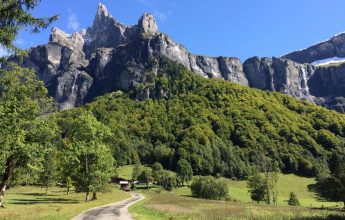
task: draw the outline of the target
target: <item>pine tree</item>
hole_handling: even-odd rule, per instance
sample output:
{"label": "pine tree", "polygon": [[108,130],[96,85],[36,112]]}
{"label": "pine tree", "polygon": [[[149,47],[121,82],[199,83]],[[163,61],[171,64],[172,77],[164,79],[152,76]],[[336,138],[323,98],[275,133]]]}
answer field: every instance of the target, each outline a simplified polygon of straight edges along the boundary
{"label": "pine tree", "polygon": [[295,193],[294,192],[290,192],[289,198],[288,201],[288,205],[293,206],[299,206],[300,204],[298,199]]}
{"label": "pine tree", "polygon": [[20,30],[24,29],[28,30],[33,33],[38,33],[42,29],[46,29],[51,23],[59,18],[57,15],[49,17],[43,18],[38,18],[33,16],[30,11],[38,6],[41,0],[0,0],[0,45],[4,46],[4,47],[17,53],[21,52],[13,43]]}

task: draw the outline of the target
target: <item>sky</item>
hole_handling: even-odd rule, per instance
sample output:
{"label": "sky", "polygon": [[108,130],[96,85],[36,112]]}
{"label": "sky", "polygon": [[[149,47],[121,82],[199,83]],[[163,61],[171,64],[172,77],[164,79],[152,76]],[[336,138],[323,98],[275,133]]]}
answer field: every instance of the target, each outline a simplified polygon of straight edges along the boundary
{"label": "sky", "polygon": [[69,34],[91,25],[97,10],[98,2],[104,3],[115,19],[127,25],[136,24],[140,16],[146,11],[154,14],[160,31],[169,35],[177,42],[183,45],[191,52],[195,54],[214,56],[238,57],[243,61],[251,56],[269,57],[282,55],[289,52],[310,46],[320,41],[327,39],[336,34],[345,31],[345,0],[340,0],[102,0],[42,0],[39,6],[31,12],[36,16],[47,16],[58,14],[61,18],[47,29],[38,34],[32,34],[22,31],[14,43],[18,46],[24,48],[47,43],[51,27],[56,26]]}

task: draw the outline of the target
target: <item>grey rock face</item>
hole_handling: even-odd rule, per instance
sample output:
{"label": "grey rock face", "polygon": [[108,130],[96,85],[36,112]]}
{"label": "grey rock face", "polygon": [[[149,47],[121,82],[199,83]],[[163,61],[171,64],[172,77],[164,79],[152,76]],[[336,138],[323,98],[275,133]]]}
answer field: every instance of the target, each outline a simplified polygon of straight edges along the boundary
{"label": "grey rock face", "polygon": [[158,27],[154,18],[153,15],[149,14],[150,13],[145,13],[140,19],[138,23],[139,31],[142,34],[154,35],[158,33]]}
{"label": "grey rock face", "polygon": [[326,67],[318,67],[313,75],[310,79],[309,81],[310,87],[310,92],[316,96],[319,97],[328,97],[332,96],[336,97],[340,96],[345,97],[345,64],[338,66],[333,66],[325,68]]}
{"label": "grey rock face", "polygon": [[282,58],[293,60],[293,61],[301,63],[311,63],[315,61],[321,60],[334,57],[345,57],[345,33],[340,33],[342,34],[337,35],[326,41],[317,44],[308,48],[298,51],[293,52],[285,55]]}
{"label": "grey rock face", "polygon": [[314,66],[307,64],[301,64],[288,60],[276,58],[261,58],[255,57],[245,61],[244,66],[244,71],[246,75],[249,82],[249,86],[265,90],[281,92],[296,97],[300,98],[304,98],[312,100],[312,95],[309,90],[309,85],[308,81],[310,77],[314,74],[316,68]]}
{"label": "grey rock face", "polygon": [[[181,64],[193,72],[207,78],[220,78],[243,85],[264,90],[280,92],[299,98],[307,99],[315,103],[343,112],[345,108],[345,75],[345,66],[328,68],[316,67],[309,64],[303,64],[286,59],[278,58],[262,58],[254,57],[247,60],[242,65],[239,59],[235,58],[201,56],[192,54],[183,46],[173,41],[168,35],[158,32],[158,28],[153,16],[149,14],[144,14],[136,25],[127,26],[115,20],[104,5],[100,3],[92,26],[80,32],[69,35],[56,28],[52,29],[49,43],[29,49],[25,65],[36,70],[39,79],[43,80],[51,95],[59,105],[59,109],[67,109],[82,105],[103,94],[119,90],[125,91],[134,90],[141,86],[137,96],[140,101],[148,98],[163,97],[167,96],[166,92],[154,90],[151,86],[154,82],[154,77],[161,68],[160,64],[155,62],[162,56]],[[328,56],[336,51],[337,55],[345,54],[343,42],[344,34],[331,39],[333,47],[326,42],[315,51],[327,51]],[[308,62],[321,58],[317,53],[308,51]],[[291,59],[295,57],[299,62],[306,61],[299,57],[291,54]],[[309,54],[314,54],[311,59]]]}

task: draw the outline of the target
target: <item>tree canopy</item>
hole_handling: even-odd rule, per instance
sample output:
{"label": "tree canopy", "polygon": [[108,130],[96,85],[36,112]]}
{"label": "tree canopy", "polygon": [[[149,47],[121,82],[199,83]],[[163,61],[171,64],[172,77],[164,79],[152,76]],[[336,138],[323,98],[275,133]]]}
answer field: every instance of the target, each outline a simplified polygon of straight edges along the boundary
{"label": "tree canopy", "polygon": [[344,155],[343,151],[345,140],[345,115],[278,93],[263,91],[242,86],[219,79],[205,79],[192,73],[182,66],[170,61],[162,60],[160,64],[163,68],[154,77],[154,83],[149,87],[150,91],[162,91],[167,97],[153,97],[144,101],[135,100],[137,90],[126,93],[112,93],[100,97],[84,107],[59,113],[62,121],[79,114],[80,109],[86,109],[92,112],[98,120],[109,127],[115,138],[111,145],[112,151],[119,165],[132,164],[136,163],[149,164],[160,162],[165,169],[177,170],[177,164],[179,160],[186,160],[192,168],[194,175],[218,175],[233,178],[245,179],[250,173],[250,166],[260,166],[261,158],[266,157],[270,158],[282,172],[291,173],[307,176],[315,176],[319,173],[327,171],[330,164],[330,154],[335,153]]}
{"label": "tree canopy", "polygon": [[36,17],[31,14],[31,10],[35,8],[40,2],[40,0],[0,0],[0,44],[6,48],[17,52],[21,50],[14,46],[13,42],[18,34],[20,30],[26,29],[34,33],[38,33],[42,29],[46,28],[53,22],[58,19],[57,15],[49,17],[41,18]]}

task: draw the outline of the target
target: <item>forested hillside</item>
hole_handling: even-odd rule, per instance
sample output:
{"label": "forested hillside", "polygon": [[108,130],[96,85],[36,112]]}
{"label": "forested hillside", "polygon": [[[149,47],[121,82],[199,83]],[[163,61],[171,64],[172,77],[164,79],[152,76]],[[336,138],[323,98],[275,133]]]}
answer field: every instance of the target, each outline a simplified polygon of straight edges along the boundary
{"label": "forested hillside", "polygon": [[[90,110],[98,120],[110,128],[114,135],[110,143],[112,152],[118,165],[138,163],[151,164],[158,161],[166,168],[174,170],[179,159],[186,159],[191,164],[194,174],[209,175],[219,175],[227,177],[245,178],[250,172],[250,167],[259,164],[268,158],[278,162],[280,169],[284,172],[291,172],[308,176],[312,176],[322,173],[328,172],[329,160],[332,156],[344,155],[345,127],[345,115],[329,110],[277,93],[267,92],[238,85],[219,79],[205,79],[190,72],[182,66],[161,58],[158,62],[165,67],[156,74],[149,74],[152,78],[150,83],[138,85],[129,93],[115,92],[98,98],[93,102],[81,108],[65,111],[58,114],[58,122],[61,127],[63,138],[68,138],[69,125],[77,115],[83,111]],[[134,98],[146,91],[155,91],[156,96],[144,101],[139,101]]]}

